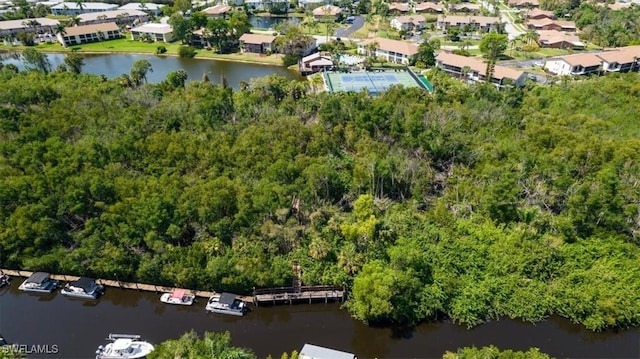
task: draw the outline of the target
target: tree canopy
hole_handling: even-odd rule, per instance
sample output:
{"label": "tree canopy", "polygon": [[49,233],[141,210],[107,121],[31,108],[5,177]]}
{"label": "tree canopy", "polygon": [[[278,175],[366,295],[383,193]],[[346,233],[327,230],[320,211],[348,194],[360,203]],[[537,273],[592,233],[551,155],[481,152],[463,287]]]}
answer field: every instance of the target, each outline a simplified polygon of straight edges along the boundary
{"label": "tree canopy", "polygon": [[420,90],[394,87],[375,98],[365,92],[307,95],[305,84],[273,76],[253,80],[237,91],[200,80],[184,84],[184,75],[176,71],[160,84],[146,84],[142,75],[147,66],[141,62],[128,77],[113,79],[67,72],[16,71],[8,65],[0,69],[0,261],[5,267],[145,282],[200,289],[246,293],[253,287],[287,286],[292,282],[291,261],[301,263],[303,284],[343,285],[352,292],[347,306],[354,316],[370,323],[409,324],[444,316],[469,326],[505,316],[538,322],[554,312],[595,330],[640,325],[639,218],[640,105],[631,95],[640,92],[640,79],[635,73],[500,91],[488,85],[468,86],[433,71],[429,76],[437,90],[432,96]]}

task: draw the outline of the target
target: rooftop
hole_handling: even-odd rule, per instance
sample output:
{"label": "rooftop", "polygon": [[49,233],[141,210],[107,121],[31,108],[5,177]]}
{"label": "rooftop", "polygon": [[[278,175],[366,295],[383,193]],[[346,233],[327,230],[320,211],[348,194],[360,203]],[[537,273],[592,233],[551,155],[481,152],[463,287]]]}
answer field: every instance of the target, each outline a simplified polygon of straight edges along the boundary
{"label": "rooftop", "polygon": [[103,23],[87,25],[74,26],[65,28],[66,36],[74,36],[78,35],[95,33],[99,31],[103,32],[112,31],[119,31],[118,25],[113,22],[109,22],[107,23]]}
{"label": "rooftop", "polygon": [[[19,29],[28,28],[27,19],[17,19],[19,20],[14,20],[0,21],[0,30],[4,30]],[[35,20],[42,26],[55,26],[59,24],[59,21],[51,19],[45,18],[36,18],[32,19],[29,19],[29,21]]]}
{"label": "rooftop", "polygon": [[231,10],[231,6],[218,4],[214,6],[206,8],[202,12],[208,15],[220,15],[225,13]]}
{"label": "rooftop", "polygon": [[366,45],[375,42],[377,42],[379,46],[379,49],[386,51],[391,51],[402,54],[409,55],[413,55],[418,53],[418,46],[407,42],[401,41],[378,37],[375,38],[367,39],[361,42],[360,45]]}
{"label": "rooftop", "polygon": [[144,3],[144,7],[143,8],[142,3],[137,2],[133,2],[122,6],[117,9],[124,10],[138,10],[140,11],[149,10],[156,11],[154,10],[159,10],[165,5],[154,3]]}
{"label": "rooftop", "polygon": [[324,5],[313,10],[313,15],[316,16],[335,16],[339,15],[342,11],[340,7],[332,5]]}
{"label": "rooftop", "polygon": [[299,354],[300,359],[355,359],[355,355],[351,353],[336,350],[324,347],[314,345],[310,344],[305,344]]}
{"label": "rooftop", "polygon": [[577,54],[562,56],[554,59],[562,60],[572,66],[576,66],[581,65],[585,67],[589,67],[598,66],[601,64],[602,60],[597,54],[591,53],[585,53],[581,54]]}
{"label": "rooftop", "polygon": [[[118,7],[118,5],[98,2],[82,2],[83,9],[98,9],[107,10],[114,9]],[[78,3],[74,2],[63,2],[51,7],[53,9],[59,9],[61,10],[66,8],[72,10],[79,9]]]}
{"label": "rooftop", "polygon": [[120,9],[106,11],[86,13],[78,15],[81,22],[85,22],[96,21],[100,17],[105,17],[108,19],[114,20],[119,16],[148,16],[145,12],[137,10],[125,10],[120,8]]}
{"label": "rooftop", "polygon": [[148,23],[132,29],[130,30],[132,31],[148,33],[162,34],[166,34],[172,32],[172,28],[171,25],[166,24],[154,23]]}
{"label": "rooftop", "polygon": [[276,36],[260,34],[257,34],[245,33],[238,39],[242,42],[250,44],[254,44],[271,43],[276,40]]}

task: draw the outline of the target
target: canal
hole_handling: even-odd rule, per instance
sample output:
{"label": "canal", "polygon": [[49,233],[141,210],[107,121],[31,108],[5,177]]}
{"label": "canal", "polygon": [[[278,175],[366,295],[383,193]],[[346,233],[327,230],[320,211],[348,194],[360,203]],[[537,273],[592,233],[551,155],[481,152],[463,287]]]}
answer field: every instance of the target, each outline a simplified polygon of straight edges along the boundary
{"label": "canal", "polygon": [[[242,81],[248,82],[253,78],[263,77],[273,74],[283,76],[289,79],[303,79],[298,73],[279,66],[275,66],[204,59],[190,59],[168,56],[142,55],[128,54],[103,54],[99,55],[85,55],[85,64],[82,72],[100,75],[104,75],[109,78],[114,78],[124,74],[128,74],[134,62],[141,59],[148,59],[152,65],[152,72],[147,73],[148,82],[157,83],[165,79],[169,72],[184,69],[188,75],[188,81],[197,80],[202,80],[203,74],[207,74],[211,82],[220,83],[221,75],[225,76],[230,87],[237,89]],[[47,54],[53,70],[63,62],[65,54]],[[8,58],[2,61],[5,64],[14,63],[19,69],[24,69],[24,65],[20,58]]]}
{"label": "canal", "polygon": [[553,317],[544,322],[533,324],[508,319],[487,323],[470,330],[446,320],[424,324],[410,330],[398,331],[387,328],[373,328],[351,318],[346,310],[340,309],[340,304],[311,304],[256,308],[244,317],[235,317],[206,313],[204,309],[206,300],[202,299],[191,307],[172,306],[159,302],[160,294],[108,288],[105,296],[95,302],[70,299],[59,294],[45,295],[26,294],[17,290],[22,278],[14,278],[12,285],[0,290],[0,332],[8,342],[31,345],[57,345],[59,352],[52,358],[92,358],[97,346],[106,343],[104,339],[111,333],[139,334],[152,343],[178,337],[186,331],[193,329],[200,333],[207,331],[231,331],[234,345],[249,348],[262,358],[270,354],[277,358],[285,351],[299,350],[307,342],[355,353],[360,358],[438,358],[446,351],[465,346],[483,346],[493,344],[499,347],[521,350],[537,347],[557,358],[636,358],[640,356],[639,328],[624,331],[593,333],[564,319]]}

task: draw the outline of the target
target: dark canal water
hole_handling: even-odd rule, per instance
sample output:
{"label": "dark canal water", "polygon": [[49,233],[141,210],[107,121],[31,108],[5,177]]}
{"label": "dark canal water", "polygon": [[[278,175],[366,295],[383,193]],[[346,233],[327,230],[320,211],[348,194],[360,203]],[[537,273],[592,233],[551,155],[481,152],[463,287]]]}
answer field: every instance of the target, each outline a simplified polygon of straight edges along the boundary
{"label": "dark canal water", "polygon": [[[201,80],[206,72],[211,82],[220,83],[221,75],[224,75],[232,88],[237,89],[242,81],[248,82],[251,78],[256,78],[276,74],[291,79],[301,79],[300,75],[283,67],[223,61],[198,59],[187,59],[170,56],[138,55],[127,54],[107,54],[103,55],[86,55],[83,72],[106,76],[112,78],[129,73],[134,62],[141,59],[148,59],[152,65],[152,71],[147,76],[149,82],[156,83],[164,80],[169,72],[184,69],[188,75],[188,80]],[[64,54],[47,54],[53,69],[63,62]],[[25,67],[20,59],[11,58],[3,60],[4,64],[13,63],[21,69]]]}
{"label": "dark canal water", "polygon": [[161,303],[158,294],[108,288],[106,295],[96,302],[69,299],[59,294],[41,295],[23,293],[17,289],[22,279],[15,278],[11,287],[0,289],[0,331],[8,342],[32,345],[58,345],[59,353],[49,358],[93,358],[96,346],[106,343],[104,339],[110,333],[140,334],[145,339],[153,343],[176,337],[193,328],[200,333],[207,331],[231,331],[234,345],[250,348],[261,358],[271,354],[278,358],[285,351],[299,350],[307,342],[355,353],[360,358],[440,358],[445,351],[465,346],[481,346],[494,344],[499,347],[521,350],[535,346],[557,358],[638,358],[640,354],[640,329],[615,332],[593,333],[556,316],[535,325],[512,320],[501,320],[482,325],[470,330],[447,321],[424,324],[405,332],[396,332],[387,328],[371,328],[352,318],[337,304],[321,304],[268,307],[258,307],[242,318],[205,313],[205,298],[190,307],[173,306]]}
{"label": "dark canal water", "polygon": [[276,26],[283,22],[290,21],[297,24],[301,22],[299,17],[274,16],[252,16],[248,19],[254,28],[269,29],[275,29]]}

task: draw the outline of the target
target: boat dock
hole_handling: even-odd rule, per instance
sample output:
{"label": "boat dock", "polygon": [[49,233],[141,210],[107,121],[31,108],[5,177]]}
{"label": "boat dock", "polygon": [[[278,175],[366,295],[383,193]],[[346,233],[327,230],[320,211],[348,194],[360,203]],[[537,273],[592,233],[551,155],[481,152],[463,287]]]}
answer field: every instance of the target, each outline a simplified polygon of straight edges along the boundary
{"label": "boat dock", "polygon": [[[190,293],[198,297],[208,298],[219,293],[208,291],[195,290],[180,288],[163,286],[148,284],[127,282],[123,282],[116,280],[100,279],[96,279],[96,283],[104,285],[106,287],[114,287],[124,289],[131,289],[140,291],[144,291],[160,293],[172,292],[175,290],[183,290],[187,293]],[[22,277],[26,278],[32,275],[35,272],[19,270],[0,269],[1,272],[13,277]],[[51,274],[50,277],[56,280],[68,282],[77,280],[81,277],[77,276],[55,274]],[[255,302],[252,296],[238,296],[237,298],[249,303]]]}
{"label": "boat dock", "polygon": [[283,287],[275,288],[253,289],[253,302],[257,307],[261,304],[291,304],[299,302],[306,302],[310,303],[319,301],[323,301],[326,303],[330,301],[337,301],[344,302],[345,292],[344,287],[319,285],[317,286]]}

